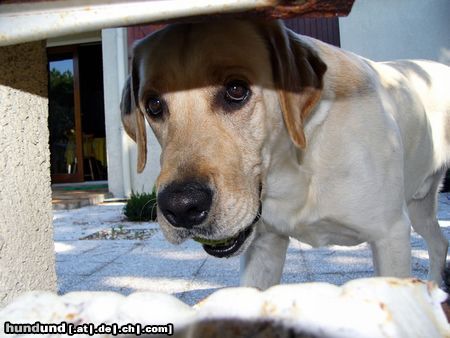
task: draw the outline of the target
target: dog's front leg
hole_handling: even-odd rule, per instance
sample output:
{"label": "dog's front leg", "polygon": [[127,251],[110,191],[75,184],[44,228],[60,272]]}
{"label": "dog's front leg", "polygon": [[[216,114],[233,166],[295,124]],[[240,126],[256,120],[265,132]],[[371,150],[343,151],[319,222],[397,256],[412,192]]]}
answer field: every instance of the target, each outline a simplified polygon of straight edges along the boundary
{"label": "dog's front leg", "polygon": [[285,261],[286,253],[289,242],[289,237],[269,232],[262,232],[257,234],[251,245],[241,257],[240,264],[240,282],[241,286],[255,287],[264,290],[274,285],[279,284]]}
{"label": "dog's front leg", "polygon": [[410,241],[411,223],[405,211],[398,221],[394,222],[387,237],[379,239],[371,243],[372,254],[375,271],[376,276],[383,276],[403,278],[411,276],[411,248]]}

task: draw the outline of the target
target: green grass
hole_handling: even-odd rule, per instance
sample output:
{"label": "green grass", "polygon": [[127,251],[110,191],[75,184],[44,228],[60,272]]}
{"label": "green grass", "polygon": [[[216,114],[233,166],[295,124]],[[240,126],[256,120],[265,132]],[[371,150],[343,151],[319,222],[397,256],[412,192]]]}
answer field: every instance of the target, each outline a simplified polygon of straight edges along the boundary
{"label": "green grass", "polygon": [[156,221],[157,205],[156,192],[154,191],[151,193],[138,193],[132,192],[131,196],[128,200],[125,206],[123,211],[128,220],[133,221],[141,222],[148,221]]}

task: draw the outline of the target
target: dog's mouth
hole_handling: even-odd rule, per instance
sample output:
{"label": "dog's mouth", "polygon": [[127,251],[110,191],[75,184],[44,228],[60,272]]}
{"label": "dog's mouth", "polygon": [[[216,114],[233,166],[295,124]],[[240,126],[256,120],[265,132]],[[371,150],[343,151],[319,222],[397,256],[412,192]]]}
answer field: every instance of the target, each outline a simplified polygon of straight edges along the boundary
{"label": "dog's mouth", "polygon": [[261,213],[261,206],[255,218],[251,224],[232,237],[221,240],[213,240],[196,237],[192,238],[196,241],[202,244],[204,250],[210,255],[220,258],[227,258],[233,256],[242,246],[251,234],[253,230],[254,225],[259,221]]}

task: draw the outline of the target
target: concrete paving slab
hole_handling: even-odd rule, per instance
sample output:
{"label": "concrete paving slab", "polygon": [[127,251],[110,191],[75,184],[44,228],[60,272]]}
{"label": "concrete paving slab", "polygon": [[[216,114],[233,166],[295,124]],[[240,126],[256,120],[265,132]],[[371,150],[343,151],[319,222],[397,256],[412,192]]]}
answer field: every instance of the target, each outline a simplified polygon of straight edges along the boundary
{"label": "concrete paving slab", "polygon": [[[59,293],[66,293],[72,291],[114,291],[126,294],[137,291],[158,291],[172,294],[189,304],[193,304],[220,288],[239,285],[239,258],[219,259],[207,255],[198,243],[190,240],[177,246],[171,244],[165,240],[156,223],[143,223],[127,222],[122,213],[123,203],[108,203],[74,210],[62,210],[54,211],[54,234]],[[373,269],[369,247],[366,243],[352,247],[334,246],[316,249],[292,239],[287,254],[282,283],[297,283],[319,281],[340,285],[352,279],[373,276]],[[80,240],[80,238],[110,227],[132,229],[155,229],[154,233],[148,240]],[[414,232],[411,239],[413,258],[413,275],[425,280],[428,268],[428,256],[424,241]],[[438,214],[443,231],[450,239],[450,198],[448,194],[441,194]]]}

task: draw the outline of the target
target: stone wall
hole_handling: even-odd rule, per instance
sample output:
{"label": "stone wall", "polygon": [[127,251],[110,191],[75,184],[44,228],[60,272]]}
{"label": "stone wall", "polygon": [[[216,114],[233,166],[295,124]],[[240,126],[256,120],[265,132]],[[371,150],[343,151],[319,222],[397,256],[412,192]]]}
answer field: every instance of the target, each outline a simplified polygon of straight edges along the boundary
{"label": "stone wall", "polygon": [[56,290],[56,280],[53,243],[49,157],[49,135],[47,123],[48,112],[46,55],[44,41],[0,48],[0,308],[14,299],[16,295],[29,290]]}

